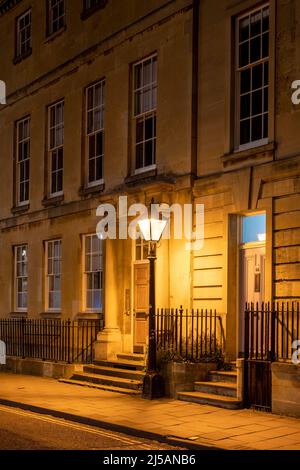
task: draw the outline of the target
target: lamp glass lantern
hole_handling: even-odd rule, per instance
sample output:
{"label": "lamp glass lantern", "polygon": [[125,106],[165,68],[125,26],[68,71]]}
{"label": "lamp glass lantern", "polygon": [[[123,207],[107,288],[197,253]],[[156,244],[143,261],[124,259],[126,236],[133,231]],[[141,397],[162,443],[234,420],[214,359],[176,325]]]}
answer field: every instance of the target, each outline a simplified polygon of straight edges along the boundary
{"label": "lamp glass lantern", "polygon": [[148,352],[146,372],[143,383],[143,397],[149,399],[160,398],[164,396],[164,384],[163,377],[157,372],[156,351],[156,328],[155,313],[156,309],[155,304],[155,273],[156,245],[160,240],[167,224],[166,220],[155,217],[151,213],[151,217],[143,219],[139,222],[139,227],[144,239],[149,242],[149,252],[148,256],[149,264],[149,319],[148,326],[149,330],[148,335]]}

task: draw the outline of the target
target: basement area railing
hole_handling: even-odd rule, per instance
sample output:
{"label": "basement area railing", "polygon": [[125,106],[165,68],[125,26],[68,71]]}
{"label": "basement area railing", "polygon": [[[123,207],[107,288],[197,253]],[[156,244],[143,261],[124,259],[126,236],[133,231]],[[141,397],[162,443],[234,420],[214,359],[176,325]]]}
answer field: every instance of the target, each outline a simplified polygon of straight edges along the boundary
{"label": "basement area railing", "polygon": [[[282,302],[280,303],[247,303],[245,310],[245,354],[249,359],[258,360],[269,360],[274,361],[279,360],[290,361],[300,345],[300,302]],[[299,341],[299,346],[294,342]]]}
{"label": "basement area railing", "polygon": [[178,309],[158,309],[156,316],[156,339],[158,351],[169,354],[170,358],[188,360],[195,362],[207,359],[219,358],[223,355],[225,347],[225,336],[222,319],[222,316],[212,309],[195,309],[189,310],[181,307]]}
{"label": "basement area railing", "polygon": [[0,319],[0,340],[4,342],[6,346],[6,355],[24,358],[28,358],[70,363],[92,363],[94,358],[94,344],[97,338],[97,334],[103,327],[103,322],[101,319],[93,320],[83,320],[73,321],[69,320],[27,319],[24,318],[20,319]]}

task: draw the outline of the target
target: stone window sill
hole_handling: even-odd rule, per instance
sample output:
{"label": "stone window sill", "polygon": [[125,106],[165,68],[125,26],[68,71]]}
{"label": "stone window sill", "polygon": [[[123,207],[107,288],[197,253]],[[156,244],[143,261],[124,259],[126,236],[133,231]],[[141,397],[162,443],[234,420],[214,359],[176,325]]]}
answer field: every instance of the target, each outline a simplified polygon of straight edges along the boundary
{"label": "stone window sill", "polygon": [[223,164],[224,168],[238,164],[247,162],[251,161],[252,162],[264,160],[273,160],[274,156],[274,153],[276,149],[276,142],[271,142],[267,144],[260,147],[256,147],[242,151],[234,152],[225,155],[221,157]]}
{"label": "stone window sill", "polygon": [[25,204],[23,205],[15,206],[11,208],[11,211],[13,215],[20,215],[27,212],[30,208],[30,204]]}
{"label": "stone window sill", "polygon": [[100,194],[104,191],[105,187],[105,184],[103,183],[101,184],[89,187],[84,187],[80,188],[78,193],[81,198],[85,198],[95,196]]}
{"label": "stone window sill", "polygon": [[43,319],[53,319],[60,318],[61,316],[61,312],[59,311],[50,311],[48,312],[41,312],[40,315]]}
{"label": "stone window sill", "polygon": [[67,28],[65,24],[63,27],[62,27],[58,30],[53,33],[47,35],[46,39],[44,40],[44,44],[46,44],[53,41],[58,37],[62,35],[66,30]]}
{"label": "stone window sill", "polygon": [[80,313],[79,311],[76,317],[76,320],[90,320],[88,319],[95,320],[93,319],[99,320],[103,320],[103,313],[98,311],[98,312],[81,311]]}
{"label": "stone window sill", "polygon": [[32,54],[32,48],[30,48],[27,52],[21,55],[17,56],[13,59],[13,64],[16,65],[18,64],[27,58]]}
{"label": "stone window sill", "polygon": [[88,9],[84,9],[81,14],[81,20],[85,20],[91,16],[97,11],[104,8],[108,2],[108,0],[101,0],[98,5],[96,5],[93,7]]}
{"label": "stone window sill", "polygon": [[11,318],[27,318],[28,314],[28,312],[26,311],[17,311],[15,312],[10,312],[9,315]]}
{"label": "stone window sill", "polygon": [[42,204],[44,207],[48,207],[59,206],[64,200],[64,195],[59,195],[61,196],[51,197],[47,197],[43,199]]}
{"label": "stone window sill", "polygon": [[125,179],[125,183],[128,184],[134,184],[134,183],[148,179],[152,179],[156,177],[157,175],[157,169],[151,169],[151,170],[143,172],[129,176]]}

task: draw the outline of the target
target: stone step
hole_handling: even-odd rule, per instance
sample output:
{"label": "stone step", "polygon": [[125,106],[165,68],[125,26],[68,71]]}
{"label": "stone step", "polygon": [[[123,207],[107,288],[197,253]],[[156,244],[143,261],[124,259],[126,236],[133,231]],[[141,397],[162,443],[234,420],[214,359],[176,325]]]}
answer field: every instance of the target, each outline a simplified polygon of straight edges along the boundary
{"label": "stone step", "polygon": [[118,355],[117,353],[117,358],[121,361],[127,361],[142,362],[144,365],[145,361],[145,355],[143,354],[135,354],[123,353],[119,353]]}
{"label": "stone step", "polygon": [[194,385],[194,390],[197,391],[205,393],[219,395],[236,398],[237,394],[237,392],[236,385],[230,382],[211,382],[205,381],[207,382],[195,382]]}
{"label": "stone step", "polygon": [[131,370],[114,367],[110,367],[94,365],[87,365],[83,367],[83,372],[86,373],[91,374],[98,374],[104,376],[110,376],[129,379],[138,380],[142,380],[144,376],[145,375],[143,371],[139,370]]}
{"label": "stone step", "polygon": [[99,361],[94,361],[94,365],[97,366],[111,367],[112,368],[127,370],[136,370],[143,371],[145,368],[145,364],[141,362],[137,361],[120,360],[110,361],[101,360]]}
{"label": "stone step", "polygon": [[210,371],[209,374],[209,381],[214,382],[228,382],[236,384],[237,382],[237,372],[235,371],[223,371],[219,370],[221,371]]}
{"label": "stone step", "polygon": [[178,392],[177,396],[179,400],[208,405],[229,409],[238,409],[242,407],[242,402],[237,399],[232,397],[224,396],[219,395],[219,396],[212,394],[195,391],[193,392]]}
{"label": "stone step", "polygon": [[103,375],[98,374],[86,373],[79,373],[75,372],[71,378],[73,380],[92,383],[100,385],[112,386],[125,389],[138,390],[142,388],[142,380],[136,380],[117,377],[111,377]]}
{"label": "stone step", "polygon": [[59,379],[59,383],[60,382],[73,385],[81,386],[95,389],[99,390],[108,391],[130,395],[139,396],[141,393],[141,391],[137,390],[120,388],[115,386],[101,385],[89,382],[77,380],[67,379]]}

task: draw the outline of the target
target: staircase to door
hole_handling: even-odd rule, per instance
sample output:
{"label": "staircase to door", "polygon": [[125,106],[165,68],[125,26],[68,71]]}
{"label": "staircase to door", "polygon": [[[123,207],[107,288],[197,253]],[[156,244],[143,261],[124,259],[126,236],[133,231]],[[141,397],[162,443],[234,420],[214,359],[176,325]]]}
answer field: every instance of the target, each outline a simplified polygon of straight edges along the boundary
{"label": "staircase to door", "polygon": [[76,372],[68,379],[60,379],[60,382],[77,385],[90,387],[101,390],[111,391],[133,395],[140,395],[142,392],[143,379],[145,374],[145,360],[144,355],[134,354],[118,354],[116,361],[98,361],[90,365],[84,365],[81,371]]}
{"label": "staircase to door", "polygon": [[242,402],[237,397],[237,371],[235,363],[231,363],[223,370],[218,370],[209,372],[209,376],[207,381],[197,382],[194,383],[194,390],[186,392],[179,392],[177,396],[179,400],[215,406],[228,409],[238,409],[242,407]]}

